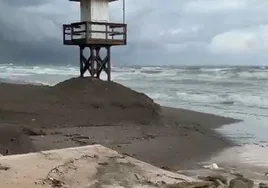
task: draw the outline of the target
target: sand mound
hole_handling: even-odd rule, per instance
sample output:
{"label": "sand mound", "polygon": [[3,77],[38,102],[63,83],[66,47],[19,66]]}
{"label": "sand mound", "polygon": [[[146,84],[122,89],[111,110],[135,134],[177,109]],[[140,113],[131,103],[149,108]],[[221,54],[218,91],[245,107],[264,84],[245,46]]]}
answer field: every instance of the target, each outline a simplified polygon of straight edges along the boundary
{"label": "sand mound", "polygon": [[[0,123],[18,123],[32,126],[51,127],[90,126],[124,124],[158,124],[161,120],[161,109],[159,105],[154,103],[152,99],[141,93],[139,93],[121,85],[113,82],[108,82],[100,80],[94,80],[90,78],[74,78],[60,83],[53,87],[26,85],[0,84],[0,100],[1,106]],[[5,91],[15,91],[11,93]]]}
{"label": "sand mound", "polygon": [[74,78],[60,83],[53,87],[28,85],[4,84],[0,84],[0,154],[6,155],[11,154],[27,153],[35,150],[32,145],[30,138],[31,136],[42,135],[42,129],[51,128],[90,126],[130,125],[133,124],[157,124],[161,123],[161,109],[159,105],[154,103],[150,98],[143,94],[132,90],[119,84],[112,82],[107,82],[99,80],[94,80],[90,78]]}
{"label": "sand mound", "polygon": [[148,124],[157,123],[161,118],[161,111],[160,106],[147,96],[145,94],[137,92],[115,82],[109,82],[88,78],[74,78],[58,84],[52,88],[54,93],[61,99],[57,101],[66,108],[75,111],[80,111],[81,119],[84,119],[82,124],[106,124],[123,123],[127,122],[132,123],[137,123]]}

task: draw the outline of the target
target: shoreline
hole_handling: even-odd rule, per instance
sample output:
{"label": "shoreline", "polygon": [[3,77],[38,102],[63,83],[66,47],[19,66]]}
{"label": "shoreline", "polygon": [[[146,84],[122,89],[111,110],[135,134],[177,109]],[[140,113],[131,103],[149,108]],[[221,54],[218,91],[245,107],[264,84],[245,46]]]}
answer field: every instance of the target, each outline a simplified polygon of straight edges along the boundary
{"label": "shoreline", "polygon": [[[197,167],[198,163],[207,159],[226,148],[233,146],[235,144],[214,130],[226,124],[231,124],[240,121],[230,118],[183,109],[166,107],[161,106],[163,120],[162,124],[155,123],[153,118],[142,123],[124,121],[119,123],[115,123],[107,124],[106,122],[81,126],[80,119],[75,110],[81,106],[77,105],[76,109],[65,105],[64,109],[68,111],[68,115],[74,114],[68,126],[58,126],[67,120],[55,113],[58,109],[48,106],[44,109],[37,109],[35,114],[28,109],[32,106],[39,105],[45,101],[32,102],[33,96],[40,97],[39,100],[44,100],[44,96],[48,97],[48,100],[52,100],[54,96],[48,89],[54,87],[28,85],[0,84],[0,101],[2,105],[0,108],[1,115],[0,116],[0,152],[4,155],[8,155],[26,153],[30,152],[96,144],[100,144],[143,161],[147,162],[159,167],[176,171],[180,169],[188,169]],[[28,96],[26,100],[23,99],[23,95]],[[21,96],[17,95],[19,92]]]}

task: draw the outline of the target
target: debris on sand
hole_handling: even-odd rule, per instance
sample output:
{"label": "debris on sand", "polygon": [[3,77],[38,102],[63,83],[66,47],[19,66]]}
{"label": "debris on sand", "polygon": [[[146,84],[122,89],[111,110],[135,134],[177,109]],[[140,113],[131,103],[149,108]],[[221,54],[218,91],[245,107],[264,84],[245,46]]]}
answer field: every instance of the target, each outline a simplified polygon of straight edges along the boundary
{"label": "debris on sand", "polygon": [[268,188],[268,184],[263,183],[259,183],[259,188]]}
{"label": "debris on sand", "polygon": [[214,164],[202,166],[205,168],[213,170],[218,169],[219,169],[219,167],[216,163],[212,163]]}
{"label": "debris on sand", "polygon": [[23,128],[23,133],[29,136],[39,136],[46,135],[46,134],[43,130],[33,129],[27,128]]}
{"label": "debris on sand", "polygon": [[204,177],[200,177],[198,178],[205,181],[209,181],[219,185],[227,185],[228,183],[228,179],[225,177],[221,175],[217,174],[218,175],[213,175]]}
{"label": "debris on sand", "polygon": [[246,178],[242,176],[238,176],[240,177],[237,177],[231,180],[229,184],[229,188],[252,188],[254,185],[254,181],[250,179]]}
{"label": "debris on sand", "polygon": [[0,171],[4,170],[5,171],[9,170],[10,168],[11,167],[0,164]]}

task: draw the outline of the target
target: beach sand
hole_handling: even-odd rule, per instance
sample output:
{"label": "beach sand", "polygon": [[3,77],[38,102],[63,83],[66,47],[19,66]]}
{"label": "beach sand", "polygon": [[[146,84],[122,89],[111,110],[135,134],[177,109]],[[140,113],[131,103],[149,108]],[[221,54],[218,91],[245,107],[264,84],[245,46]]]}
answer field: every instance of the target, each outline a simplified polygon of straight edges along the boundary
{"label": "beach sand", "polygon": [[201,180],[165,170],[161,169],[128,156],[122,155],[115,151],[100,145],[92,145],[87,146],[68,148],[19,155],[6,156],[0,157],[0,163],[5,170],[0,170],[0,188],[12,188],[16,187],[23,188],[57,188],[61,187],[68,188],[132,188],[157,188],[188,187],[200,187],[201,184],[204,188],[213,183],[209,182],[204,182]]}
{"label": "beach sand", "polygon": [[136,92],[119,84],[86,78],[76,78],[68,80],[53,87],[43,86],[8,84],[0,83],[0,153],[4,155],[9,155],[26,153],[30,152],[96,144],[100,144],[154,165],[165,169],[176,170],[196,167],[197,163],[206,159],[220,151],[233,145],[231,142],[213,130],[225,124],[233,123],[239,121],[234,119],[180,109],[164,107],[157,104],[151,99],[144,94]]}

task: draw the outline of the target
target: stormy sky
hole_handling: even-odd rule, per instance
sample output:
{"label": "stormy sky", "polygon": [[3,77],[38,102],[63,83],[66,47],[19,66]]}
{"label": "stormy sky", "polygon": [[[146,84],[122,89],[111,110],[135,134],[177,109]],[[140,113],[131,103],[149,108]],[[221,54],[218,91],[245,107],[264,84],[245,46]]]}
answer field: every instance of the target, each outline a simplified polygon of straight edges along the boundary
{"label": "stormy sky", "polygon": [[[257,65],[268,65],[268,0],[262,0],[147,0],[126,0],[128,31],[128,45],[112,48],[113,64],[134,65]],[[78,47],[63,46],[62,41],[62,24],[79,21],[79,4],[65,0],[0,0],[0,63],[31,64],[78,64]],[[110,7],[111,21],[120,22],[122,18],[122,1],[112,3]]]}

